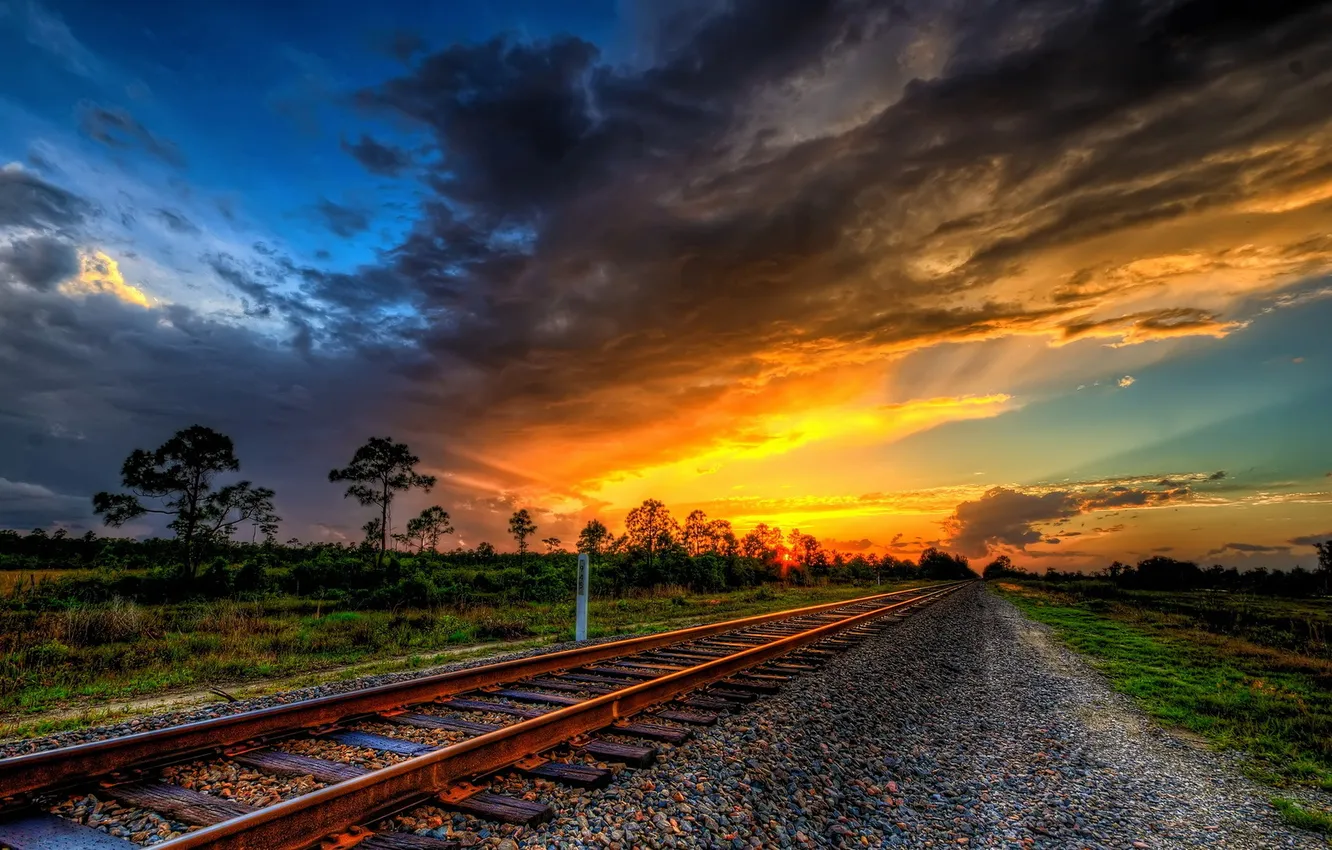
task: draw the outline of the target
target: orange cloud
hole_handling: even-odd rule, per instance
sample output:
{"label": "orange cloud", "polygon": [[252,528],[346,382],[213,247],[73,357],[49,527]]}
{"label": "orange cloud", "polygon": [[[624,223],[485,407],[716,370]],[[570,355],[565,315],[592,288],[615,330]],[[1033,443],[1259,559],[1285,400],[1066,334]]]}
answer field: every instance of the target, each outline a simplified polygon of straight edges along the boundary
{"label": "orange cloud", "polygon": [[151,307],[148,296],[140,289],[125,282],[117,261],[102,251],[92,251],[80,255],[80,273],[74,278],[61,285],[60,291],[70,296],[84,296],[98,293],[109,294],[125,302],[146,308]]}

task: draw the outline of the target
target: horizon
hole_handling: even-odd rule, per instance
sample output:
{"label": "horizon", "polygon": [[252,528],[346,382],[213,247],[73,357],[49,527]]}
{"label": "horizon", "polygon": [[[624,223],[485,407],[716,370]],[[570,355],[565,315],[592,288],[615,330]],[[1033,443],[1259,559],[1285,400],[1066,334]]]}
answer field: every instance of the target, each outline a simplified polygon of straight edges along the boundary
{"label": "horizon", "polygon": [[150,537],[164,528],[138,519],[117,532],[93,514],[92,494],[116,488],[123,458],[197,422],[234,438],[242,477],[274,490],[281,539],[357,543],[367,514],[326,479],[372,434],[407,442],[438,485],[394,505],[401,518],[436,503],[449,512],[460,540],[506,547],[508,514],[528,507],[541,531],[570,544],[590,517],[617,529],[644,498],[660,498],[680,521],[696,508],[746,531],[761,522],[866,552],[913,559],[931,545],[984,563],[1004,553],[1022,567],[1088,571],[1158,555],[1239,569],[1314,567],[1314,541],[1332,539],[1332,336],[1332,144],[1328,46],[1285,5],[1258,11],[1240,27],[1195,0],[1153,12],[1122,5],[998,4],[984,13],[942,5],[588,2],[562,5],[513,0],[478,9],[356,4],[126,4],[9,0],[0,12],[0,527]]}

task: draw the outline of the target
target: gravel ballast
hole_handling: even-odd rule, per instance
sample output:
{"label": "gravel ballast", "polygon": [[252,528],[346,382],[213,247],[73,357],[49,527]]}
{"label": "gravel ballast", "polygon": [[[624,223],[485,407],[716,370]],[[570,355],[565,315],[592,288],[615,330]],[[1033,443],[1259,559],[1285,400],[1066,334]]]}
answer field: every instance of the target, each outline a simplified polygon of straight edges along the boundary
{"label": "gravel ballast", "polygon": [[1156,728],[1084,662],[1055,643],[1046,628],[1026,620],[1009,604],[976,585],[920,611],[814,672],[705,731],[648,770],[626,771],[604,791],[546,790],[539,797],[556,805],[556,821],[526,830],[483,823],[435,809],[402,826],[484,847],[693,847],[1316,848],[1328,846],[1319,836],[1284,826],[1260,789],[1236,773],[1226,756],[1197,748]]}
{"label": "gravel ballast", "polygon": [[[1084,662],[1055,643],[1050,633],[977,584],[911,614],[823,666],[709,727],[681,746],[660,745],[660,762],[649,770],[621,769],[608,789],[586,791],[508,776],[491,790],[552,804],[557,818],[539,827],[523,828],[487,823],[429,806],[398,817],[394,828],[458,840],[466,847],[717,847],[753,847],[1326,848],[1325,839],[1284,825],[1260,789],[1238,774],[1228,756],[1201,749],[1156,728]],[[131,830],[145,844],[177,825],[134,822]],[[140,728],[155,728],[181,716],[139,720]],[[104,737],[118,726],[78,733],[78,738]],[[46,748],[55,742],[42,739],[21,744],[23,750]]]}

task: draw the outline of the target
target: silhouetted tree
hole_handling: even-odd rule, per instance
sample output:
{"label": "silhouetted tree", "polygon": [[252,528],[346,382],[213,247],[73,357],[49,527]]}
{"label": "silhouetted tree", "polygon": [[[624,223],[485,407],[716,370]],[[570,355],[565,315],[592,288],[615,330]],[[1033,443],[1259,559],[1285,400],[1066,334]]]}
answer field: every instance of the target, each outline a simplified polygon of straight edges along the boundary
{"label": "silhouetted tree", "polygon": [[648,574],[652,576],[655,556],[660,549],[670,546],[680,534],[679,525],[662,502],[654,499],[647,499],[638,507],[631,510],[626,517],[626,529],[630,544],[645,551],[648,558]]}
{"label": "silhouetted tree", "polygon": [[922,578],[944,580],[975,578],[975,573],[970,568],[968,559],[964,556],[950,554],[931,546],[922,552],[918,561],[919,574]]}
{"label": "silhouetted tree", "polygon": [[[270,540],[280,519],[275,515],[272,502],[274,491],[243,481],[213,491],[214,478],[220,474],[240,470],[231,438],[198,424],[177,432],[172,438],[154,451],[135,449],[125,461],[121,471],[122,485],[129,493],[98,492],[93,498],[94,512],[115,528],[147,513],[173,517],[168,526],[184,545],[186,574],[192,579],[196,576],[199,549],[205,544],[230,536],[238,525],[249,521]],[[144,499],[156,500],[157,508],[143,504]]]}
{"label": "silhouetted tree", "polygon": [[428,550],[437,551],[440,538],[456,531],[451,524],[449,515],[442,507],[435,505],[425,509],[416,517],[409,520],[404,533],[394,537],[416,546],[418,553]]}
{"label": "silhouetted tree", "polygon": [[763,560],[767,560],[776,553],[781,544],[782,536],[780,528],[770,527],[765,523],[760,522],[749,532],[745,535],[741,542],[741,551],[747,557]]}
{"label": "silhouetted tree", "polygon": [[536,533],[537,528],[532,519],[528,510],[524,508],[514,512],[509,521],[509,532],[516,539],[519,555],[525,555],[527,548],[526,538]]}
{"label": "silhouetted tree", "polygon": [[683,542],[688,555],[697,556],[708,550],[711,539],[708,520],[705,512],[697,508],[687,516],[683,531]]}
{"label": "silhouetted tree", "polygon": [[557,537],[553,537],[544,538],[541,542],[547,546],[547,553],[549,554],[555,552],[560,546],[562,541]]}
{"label": "silhouetted tree", "polygon": [[806,568],[816,565],[821,555],[823,555],[821,544],[813,535],[799,535],[795,550]]}
{"label": "silhouetted tree", "polygon": [[1325,541],[1317,542],[1313,544],[1317,552],[1318,558],[1318,567],[1316,573],[1317,577],[1321,580],[1323,593],[1332,592],[1332,539]]}
{"label": "silhouetted tree", "polygon": [[600,555],[608,546],[611,541],[611,534],[606,525],[596,518],[589,520],[580,532],[577,543],[577,551],[588,554],[593,557]]}
{"label": "silhouetted tree", "polygon": [[1198,586],[1202,583],[1202,572],[1195,563],[1175,559],[1163,556],[1155,556],[1139,562],[1133,574],[1124,578],[1134,586],[1146,589],[1169,590],[1180,590]]}
{"label": "silhouetted tree", "polygon": [[719,519],[708,522],[708,547],[710,551],[730,557],[734,557],[738,551],[738,541],[729,520]]}
{"label": "silhouetted tree", "polygon": [[380,535],[377,549],[376,566],[380,565],[388,545],[390,530],[390,507],[396,493],[418,488],[428,491],[437,483],[434,476],[418,474],[415,469],[420,460],[405,443],[396,443],[389,437],[372,437],[356,451],[350,464],[345,468],[331,470],[328,475],[329,482],[351,482],[343,497],[355,498],[362,506],[379,506]]}
{"label": "silhouetted tree", "polygon": [[1005,577],[1013,573],[1015,569],[1009,556],[1005,554],[1000,554],[985,567],[982,573],[982,577],[987,580],[991,580]]}

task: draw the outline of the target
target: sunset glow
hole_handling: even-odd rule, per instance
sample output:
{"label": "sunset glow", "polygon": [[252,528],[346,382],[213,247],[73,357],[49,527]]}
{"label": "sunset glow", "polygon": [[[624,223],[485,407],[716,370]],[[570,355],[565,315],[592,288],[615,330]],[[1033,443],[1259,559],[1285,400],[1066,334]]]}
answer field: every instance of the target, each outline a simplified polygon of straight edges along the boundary
{"label": "sunset glow", "polygon": [[[402,514],[436,503],[448,508],[462,539],[508,547],[507,517],[525,506],[543,535],[571,541],[591,517],[619,531],[629,510],[654,497],[681,519],[696,508],[746,531],[761,522],[818,536],[830,548],[911,557],[933,544],[980,559],[1085,569],[1159,553],[1243,567],[1312,564],[1311,539],[1332,529],[1332,277],[1332,69],[1317,27],[1285,11],[1247,32],[1138,9],[1044,8],[995,7],[991,21],[944,3],[882,17],[850,4],[813,5],[747,40],[757,4],[721,5],[684,25],[650,2],[561,15],[540,4],[500,3],[492,18],[447,3],[415,22],[409,51],[369,43],[382,28],[367,8],[330,16],[326,29],[253,30],[240,13],[208,19],[219,41],[186,51],[162,47],[196,26],[165,12],[151,25],[108,9],[37,3],[1,20],[11,81],[0,97],[0,527],[93,528],[87,495],[108,485],[125,453],[198,420],[234,436],[251,473],[274,485],[287,538],[356,541],[364,520],[321,476],[371,433],[408,441],[440,484]],[[1120,71],[1161,65],[1160,81]],[[125,533],[155,533],[150,517]]]}

